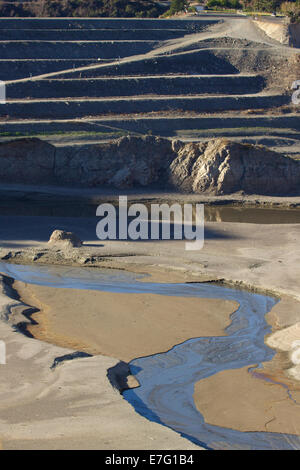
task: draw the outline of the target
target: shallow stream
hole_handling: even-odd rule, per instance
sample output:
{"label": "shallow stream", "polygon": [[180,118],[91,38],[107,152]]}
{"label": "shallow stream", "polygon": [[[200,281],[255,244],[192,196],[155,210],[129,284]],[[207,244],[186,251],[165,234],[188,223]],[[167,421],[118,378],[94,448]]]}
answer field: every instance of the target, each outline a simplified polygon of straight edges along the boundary
{"label": "shallow stream", "polygon": [[271,297],[246,291],[206,283],[166,284],[141,281],[141,277],[124,271],[56,266],[24,266],[4,263],[0,263],[0,271],[17,280],[29,283],[58,287],[132,293],[150,293],[168,296],[214,298],[231,300],[239,303],[239,309],[231,315],[231,324],[226,328],[224,337],[204,337],[192,338],[166,352],[160,352],[151,356],[134,359],[130,364],[131,371],[138,379],[140,387],[123,392],[124,398],[134,407],[136,411],[151,420],[171,428],[195,443],[209,449],[300,449],[300,438],[294,435],[265,432],[243,432],[208,424],[195,406],[193,398],[194,384],[198,381],[224,370],[241,368],[271,360],[275,352],[264,343],[264,336],[271,330],[264,317],[279,300]]}

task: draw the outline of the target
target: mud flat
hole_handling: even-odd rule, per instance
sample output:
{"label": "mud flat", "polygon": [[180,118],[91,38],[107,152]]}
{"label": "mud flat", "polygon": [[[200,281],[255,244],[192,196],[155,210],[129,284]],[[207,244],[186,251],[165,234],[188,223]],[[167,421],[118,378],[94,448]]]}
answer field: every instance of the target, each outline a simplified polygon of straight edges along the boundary
{"label": "mud flat", "polygon": [[24,303],[39,308],[40,312],[31,317],[38,323],[28,327],[28,331],[36,338],[62,346],[94,354],[117,357],[124,361],[128,361],[137,357],[154,354],[159,351],[167,351],[175,345],[195,336],[203,336],[222,335],[224,329],[230,322],[230,314],[239,307],[235,302],[216,299],[208,299],[173,297],[153,294],[113,293],[85,290],[52,288],[23,283],[18,281],[13,284]]}
{"label": "mud flat", "polygon": [[[280,297],[281,301],[272,307],[266,318],[272,329],[265,328],[266,342],[262,350],[272,352],[260,361],[255,356],[235,370],[223,370],[197,380],[196,387],[189,387],[189,395],[194,403],[194,413],[200,414],[209,426],[225,429],[227,436],[230,429],[238,433],[266,433],[277,434],[277,441],[266,439],[275,448],[281,448],[281,432],[289,436],[283,440],[293,448],[297,447],[298,432],[297,409],[299,401],[299,382],[294,370],[294,341],[298,340],[298,330],[292,326],[300,322],[299,307],[299,224],[262,224],[216,221],[207,223],[204,249],[193,252],[186,251],[184,241],[150,241],[137,243],[96,240],[93,220],[89,232],[84,218],[64,219],[64,228],[78,233],[85,240],[84,247],[68,251],[50,249],[46,242],[53,226],[58,227],[58,217],[22,217],[14,215],[1,217],[1,258],[3,262],[26,263],[30,271],[37,265],[65,264],[63,268],[71,273],[70,265],[120,269],[137,273],[151,273],[151,278],[142,278],[140,284],[200,281],[223,281],[236,287],[241,285],[258,294]],[[189,319],[183,331],[172,328],[172,340],[158,344],[159,338],[146,346],[135,334],[142,325],[136,315],[129,315],[123,331],[136,343],[130,354],[116,345],[109,344],[113,358],[101,355],[81,357],[74,355],[74,348],[78,351],[86,339],[73,330],[72,335],[68,338],[67,349],[39,340],[26,338],[1,322],[1,338],[7,342],[8,364],[2,368],[5,375],[1,391],[1,422],[0,435],[4,448],[188,448],[193,444],[167,428],[143,418],[112,388],[106,377],[108,369],[115,369],[121,359],[130,361],[143,355],[160,362],[159,354],[169,351],[182,340],[195,337],[195,331],[191,334],[195,304],[192,298],[182,299],[177,297]],[[235,397],[241,398],[248,385],[254,383],[262,400],[250,414],[253,397],[250,392],[245,413],[239,423],[236,413],[222,413],[222,404],[216,392],[221,382],[226,394],[226,411],[236,402],[239,410],[241,405]],[[214,315],[211,325],[205,319],[197,336],[216,337],[213,341],[222,341],[232,308],[228,308],[220,323]],[[155,310],[155,296],[153,292],[113,293],[128,301],[128,295],[134,295],[146,312],[162,322]],[[25,308],[16,300],[11,301],[8,309],[6,297],[2,310],[4,318],[13,324],[26,322],[27,327],[32,323],[19,313]],[[40,324],[30,326],[33,333],[50,326],[42,323],[50,314],[44,306],[40,313],[27,306],[25,310]],[[96,296],[106,299],[99,291],[93,298],[91,278],[86,291],[75,292],[74,301],[90,296],[96,311]],[[53,282],[44,292],[43,303],[48,306],[54,301],[48,293],[58,291],[58,286]],[[43,286],[22,286],[27,291],[28,303],[35,308],[40,306],[29,294],[31,289],[44,290]],[[16,264],[7,264],[10,278],[16,278]],[[230,394],[230,384],[239,384],[240,394]],[[125,371],[115,374],[125,378],[130,372],[125,362]],[[89,336],[88,341],[94,340],[93,347],[99,346],[99,338]],[[220,413],[214,416],[211,397]],[[72,285],[62,287],[78,289],[76,278]],[[25,271],[19,278],[19,283],[26,281]],[[174,308],[174,318],[180,320],[179,311]],[[150,305],[140,303],[143,294]],[[296,199],[286,198],[289,204],[297,203]],[[276,198],[276,204],[285,202],[284,198]],[[43,276],[36,274],[36,279],[41,284]],[[247,445],[243,439],[239,444],[243,449]],[[112,339],[118,337],[115,331],[110,333]],[[107,308],[113,307],[107,297]],[[228,444],[222,443],[219,448],[226,448]],[[103,321],[107,332],[110,326]],[[273,198],[265,198],[269,205]],[[211,386],[215,393],[208,393]],[[86,348],[86,354],[94,353]],[[69,340],[78,341],[77,346]],[[136,352],[141,345],[141,354]],[[143,388],[131,390],[135,393]],[[90,432],[92,422],[94,432]]]}
{"label": "mud flat", "polygon": [[[145,278],[135,281],[133,276],[113,271],[109,274],[97,270],[20,266],[11,266],[3,264],[1,270],[12,274],[17,279],[27,278],[31,285],[16,281],[12,287],[17,288],[23,302],[32,307],[37,305],[40,310],[36,315],[28,309],[28,318],[39,321],[39,325],[26,326],[27,331],[41,339],[88,353],[117,356],[127,361],[138,355],[139,359],[130,360],[130,370],[138,379],[140,387],[124,391],[124,396],[138,412],[152,421],[168,426],[199,445],[212,448],[291,449],[300,447],[299,425],[295,409],[297,402],[286,385],[273,381],[271,395],[268,389],[270,384],[260,383],[258,377],[266,372],[266,368],[260,365],[273,358],[276,352],[264,344],[264,335],[269,332],[263,316],[277,303],[278,299],[254,293],[205,284],[172,284],[147,282]],[[235,406],[234,394],[230,393],[232,381],[225,378],[225,409],[233,409],[233,413],[229,413],[204,421],[200,403],[211,403],[211,396],[217,395],[223,389],[222,385],[206,389],[208,380],[222,380],[223,371],[236,377],[236,396],[241,398],[243,389],[251,386],[244,398],[247,403],[248,413],[238,414],[239,406]],[[256,404],[254,397],[257,389],[257,381],[260,389],[265,389],[262,411]],[[261,420],[277,421],[273,432],[261,427]],[[281,399],[287,393],[290,398],[278,409],[271,404],[275,398]],[[118,373],[118,365],[109,370],[109,375]],[[270,406],[274,415],[270,418],[265,406]],[[202,380],[197,383],[194,397],[193,388],[197,378]],[[240,416],[241,426],[235,422],[235,416]],[[60,285],[65,285],[61,290],[52,286]],[[56,359],[53,364],[59,364],[60,360]],[[232,419],[235,425],[228,426]],[[135,387],[134,380],[131,376],[131,382]],[[294,414],[292,423],[289,417]],[[300,387],[294,393],[300,393]]]}
{"label": "mud flat", "polygon": [[149,422],[134,412],[132,408],[112,386],[107,378],[108,370],[118,368],[111,378],[118,382],[118,373],[126,377],[129,372],[125,363],[121,363],[118,359],[100,355],[92,356],[26,337],[11,326],[27,318],[22,313],[29,313],[28,307],[16,299],[16,293],[11,286],[11,279],[1,275],[1,292],[0,297],[1,319],[0,325],[2,341],[6,343],[6,364],[1,365],[2,384],[0,392],[1,398],[0,413],[1,417],[0,428],[0,442],[3,449],[169,449],[197,449],[195,446],[172,431],[157,424]]}

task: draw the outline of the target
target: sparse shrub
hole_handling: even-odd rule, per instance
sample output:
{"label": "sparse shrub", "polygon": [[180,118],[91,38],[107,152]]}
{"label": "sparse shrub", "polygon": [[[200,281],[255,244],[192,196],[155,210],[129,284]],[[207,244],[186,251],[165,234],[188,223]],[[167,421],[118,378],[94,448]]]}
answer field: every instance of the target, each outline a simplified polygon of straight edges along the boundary
{"label": "sparse shrub", "polygon": [[207,4],[205,5],[209,8],[218,9],[241,9],[242,7],[241,2],[240,4],[239,0],[208,0]]}
{"label": "sparse shrub", "polygon": [[[242,4],[243,4],[243,8],[245,11],[254,12],[254,11],[267,12],[271,13],[280,10],[281,6],[283,2],[280,0],[241,0]],[[285,2],[290,4],[295,2],[291,1],[289,2]]]}
{"label": "sparse shrub", "polygon": [[38,0],[30,3],[10,3],[0,2],[0,16],[20,16],[63,17],[157,17],[164,13],[167,9],[153,0],[130,0],[129,2],[125,0]]}
{"label": "sparse shrub", "polygon": [[282,3],[280,8],[281,12],[289,17],[290,17],[292,23],[300,22],[300,1],[292,2],[288,1]]}
{"label": "sparse shrub", "polygon": [[164,16],[170,16],[183,11],[187,10],[188,6],[188,1],[186,0],[172,0],[171,3],[171,5],[168,11],[166,12]]}

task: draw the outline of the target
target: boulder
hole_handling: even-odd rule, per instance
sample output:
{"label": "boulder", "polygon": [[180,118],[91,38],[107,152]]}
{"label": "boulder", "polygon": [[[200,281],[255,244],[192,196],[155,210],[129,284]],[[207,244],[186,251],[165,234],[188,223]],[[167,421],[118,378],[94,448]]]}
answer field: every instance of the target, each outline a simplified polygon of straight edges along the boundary
{"label": "boulder", "polygon": [[82,242],[74,233],[61,230],[55,230],[52,234],[49,240],[49,244],[65,246],[70,247],[80,247],[82,246]]}

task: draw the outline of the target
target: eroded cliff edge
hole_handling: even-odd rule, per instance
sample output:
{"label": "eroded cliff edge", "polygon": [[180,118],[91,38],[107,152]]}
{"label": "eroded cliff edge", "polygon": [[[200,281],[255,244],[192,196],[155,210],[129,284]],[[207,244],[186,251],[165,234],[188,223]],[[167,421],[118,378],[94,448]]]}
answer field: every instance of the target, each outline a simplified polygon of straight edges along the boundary
{"label": "eroded cliff edge", "polygon": [[278,195],[297,194],[299,190],[300,172],[300,163],[290,157],[270,150],[262,146],[235,142],[225,139],[217,139],[204,142],[186,143],[177,140],[173,141],[153,136],[130,136],[104,143],[75,146],[56,147],[44,141],[34,138],[27,138],[0,143],[0,183],[38,184],[43,185],[63,185],[102,188],[109,187],[124,189],[138,187],[162,189],[171,189],[191,193],[205,193],[217,195],[228,194],[240,191],[250,194]]}

